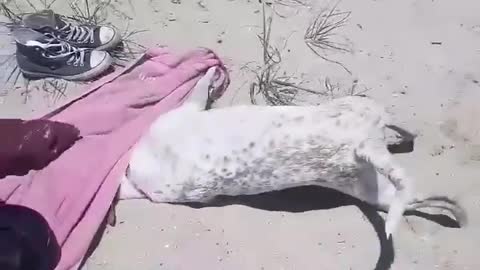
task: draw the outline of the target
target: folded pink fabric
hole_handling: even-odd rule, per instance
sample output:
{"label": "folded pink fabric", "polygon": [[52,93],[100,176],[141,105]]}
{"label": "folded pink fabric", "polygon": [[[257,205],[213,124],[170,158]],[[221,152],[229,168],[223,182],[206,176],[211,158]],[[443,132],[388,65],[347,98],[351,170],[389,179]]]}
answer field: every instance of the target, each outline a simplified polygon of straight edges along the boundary
{"label": "folded pink fabric", "polygon": [[180,105],[188,95],[196,83],[211,66],[218,66],[224,73],[219,79],[224,81],[215,92],[221,93],[225,90],[229,82],[227,73],[221,62],[214,53],[206,49],[199,49],[182,56],[175,55],[166,48],[150,49],[138,62],[120,72],[109,76],[97,82],[83,95],[43,118],[72,124],[80,130],[81,139],[44,169],[22,177],[8,177],[0,181],[0,199],[10,204],[20,204],[35,209],[44,216],[52,228],[62,248],[62,258],[56,270],[76,269],[86,252],[89,245],[106,214],[119,187],[119,181],[128,164],[130,149],[154,120],[160,115]]}

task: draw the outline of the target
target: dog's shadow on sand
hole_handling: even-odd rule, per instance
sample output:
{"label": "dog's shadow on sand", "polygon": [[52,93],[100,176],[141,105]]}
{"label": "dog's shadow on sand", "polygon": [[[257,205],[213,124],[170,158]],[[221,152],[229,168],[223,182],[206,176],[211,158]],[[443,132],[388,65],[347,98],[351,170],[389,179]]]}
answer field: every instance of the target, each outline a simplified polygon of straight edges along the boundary
{"label": "dog's shadow on sand", "polygon": [[[345,206],[354,205],[358,207],[373,226],[380,243],[380,255],[376,264],[375,270],[385,270],[390,269],[394,259],[394,250],[392,238],[387,239],[385,233],[385,224],[377,209],[357,199],[331,189],[315,186],[306,186],[256,195],[236,196],[235,197],[223,196],[219,197],[209,204],[190,203],[185,205],[194,208],[217,207],[238,204],[269,211],[282,211],[295,213],[315,210],[330,209]],[[446,227],[457,228],[459,227],[458,223],[449,217],[444,215],[434,215],[416,211],[406,212],[405,215],[413,215],[425,218]]]}
{"label": "dog's shadow on sand", "polygon": [[[231,197],[229,196],[222,196],[217,198],[212,202],[208,204],[193,203],[181,204],[192,208],[221,207],[231,205],[243,205],[258,209],[270,211],[279,211],[295,213],[317,210],[330,209],[345,206],[354,205],[358,207],[373,226],[380,243],[380,255],[376,263],[375,270],[386,270],[390,268],[394,260],[394,256],[393,239],[386,239],[384,219],[380,215],[377,209],[350,196],[331,189],[317,186],[306,186],[265,193],[257,195],[248,195]],[[445,227],[455,228],[459,228],[459,224],[454,220],[447,216],[443,215],[434,215],[416,211],[406,212],[405,215],[413,215],[424,218],[437,223]],[[83,266],[99,244],[107,226],[107,217],[104,222],[100,227],[81,265]]]}

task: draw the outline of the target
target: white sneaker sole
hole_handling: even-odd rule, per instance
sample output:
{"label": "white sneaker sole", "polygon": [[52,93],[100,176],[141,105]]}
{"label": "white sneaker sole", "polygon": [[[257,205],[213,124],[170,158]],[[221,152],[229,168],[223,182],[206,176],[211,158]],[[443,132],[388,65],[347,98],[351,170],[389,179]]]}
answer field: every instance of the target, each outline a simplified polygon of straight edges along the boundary
{"label": "white sneaker sole", "polygon": [[20,68],[20,70],[23,74],[26,77],[34,79],[49,78],[56,78],[68,80],[73,81],[86,81],[91,80],[95,78],[105,72],[113,63],[113,58],[108,54],[101,63],[95,67],[83,73],[73,75],[69,75],[65,76],[56,74],[36,72],[27,71]]}

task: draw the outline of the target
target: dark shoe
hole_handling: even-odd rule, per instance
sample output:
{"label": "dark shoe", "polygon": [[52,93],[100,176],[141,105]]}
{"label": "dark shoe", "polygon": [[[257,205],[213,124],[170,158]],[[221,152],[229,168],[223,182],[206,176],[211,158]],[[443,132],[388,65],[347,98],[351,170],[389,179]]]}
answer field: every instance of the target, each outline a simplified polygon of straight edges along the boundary
{"label": "dark shoe", "polygon": [[76,143],[80,138],[80,132],[75,126],[65,123],[53,121],[45,119],[36,119],[27,121],[19,119],[0,119],[0,128],[2,136],[2,140],[0,140],[0,183],[6,175],[26,175],[32,170],[41,170],[53,161],[57,159],[60,155]]}
{"label": "dark shoe", "polygon": [[0,206],[0,269],[5,270],[53,270],[57,266],[61,254],[61,250],[55,236],[46,220],[37,212],[29,208],[17,205],[6,205],[4,204]]}
{"label": "dark shoe", "polygon": [[60,78],[68,80],[78,80],[83,81],[93,79],[105,72],[112,64],[113,60],[107,52],[88,49],[79,49],[48,34],[43,34],[27,28],[22,28],[12,31],[15,38],[17,47],[16,57],[18,66],[25,76],[31,78],[40,78],[49,77]]}
{"label": "dark shoe", "polygon": [[107,50],[115,48],[120,42],[121,38],[118,32],[113,28],[105,26],[77,26],[63,20],[61,15],[55,14],[52,10],[44,10],[39,12],[26,15],[23,18],[23,22],[24,26],[35,30],[45,34],[50,34],[63,41],[67,42],[71,45],[81,48],[88,48],[100,50]]}

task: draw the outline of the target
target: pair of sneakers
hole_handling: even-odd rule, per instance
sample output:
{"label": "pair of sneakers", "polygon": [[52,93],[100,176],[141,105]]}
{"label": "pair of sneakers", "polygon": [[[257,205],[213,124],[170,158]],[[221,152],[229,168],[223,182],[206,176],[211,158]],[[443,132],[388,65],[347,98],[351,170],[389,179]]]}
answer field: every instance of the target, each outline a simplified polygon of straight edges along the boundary
{"label": "pair of sneakers", "polygon": [[66,20],[60,15],[55,13],[51,10],[44,10],[39,12],[25,15],[22,19],[22,27],[15,29],[13,33],[17,48],[16,54],[18,66],[25,77],[32,78],[40,78],[51,77],[72,80],[84,81],[93,79],[105,72],[114,61],[107,51],[115,48],[121,41],[120,35],[114,28],[103,26],[74,25]]}

